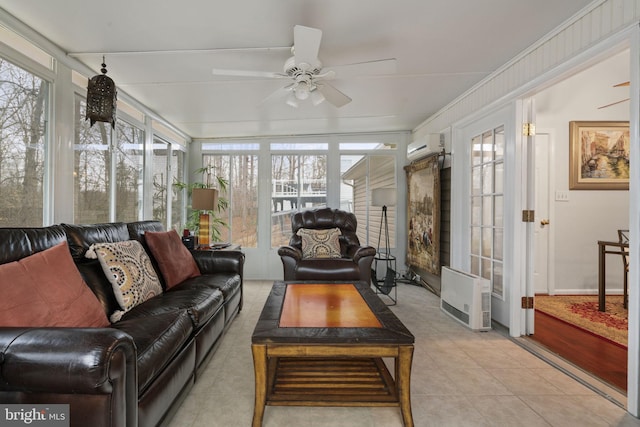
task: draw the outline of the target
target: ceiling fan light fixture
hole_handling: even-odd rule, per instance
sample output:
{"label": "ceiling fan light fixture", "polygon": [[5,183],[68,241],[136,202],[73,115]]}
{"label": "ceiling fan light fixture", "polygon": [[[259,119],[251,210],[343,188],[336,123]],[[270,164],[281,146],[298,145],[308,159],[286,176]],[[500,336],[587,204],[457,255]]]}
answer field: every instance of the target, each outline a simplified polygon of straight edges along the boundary
{"label": "ceiling fan light fixture", "polygon": [[311,100],[314,106],[317,106],[326,100],[324,96],[317,88],[311,92]]}
{"label": "ceiling fan light fixture", "polygon": [[297,108],[299,104],[298,105],[298,100],[294,93],[290,93],[286,100],[286,104],[292,107]]}
{"label": "ceiling fan light fixture", "polygon": [[305,81],[300,81],[294,90],[295,96],[298,100],[304,100],[308,99],[310,95],[310,91],[309,84]]}

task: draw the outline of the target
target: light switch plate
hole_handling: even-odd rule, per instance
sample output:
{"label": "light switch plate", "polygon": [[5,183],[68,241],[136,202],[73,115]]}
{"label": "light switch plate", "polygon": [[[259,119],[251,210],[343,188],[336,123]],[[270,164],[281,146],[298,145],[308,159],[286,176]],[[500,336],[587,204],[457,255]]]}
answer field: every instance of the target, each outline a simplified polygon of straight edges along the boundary
{"label": "light switch plate", "polygon": [[568,191],[556,190],[555,196],[555,200],[558,201],[569,201],[569,193]]}

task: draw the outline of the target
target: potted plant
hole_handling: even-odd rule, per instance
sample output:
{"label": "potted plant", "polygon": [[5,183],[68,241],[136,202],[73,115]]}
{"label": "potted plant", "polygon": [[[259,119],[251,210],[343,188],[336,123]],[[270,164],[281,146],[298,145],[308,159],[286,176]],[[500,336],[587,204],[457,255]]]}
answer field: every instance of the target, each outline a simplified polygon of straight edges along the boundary
{"label": "potted plant", "polygon": [[[221,240],[221,228],[226,227],[227,224],[220,214],[223,211],[228,208],[228,199],[219,195],[226,193],[228,182],[225,178],[213,175],[214,166],[205,166],[194,171],[195,175],[202,175],[206,174],[206,182],[197,182],[187,183],[180,181],[175,181],[173,185],[176,189],[180,190],[187,189],[189,203],[188,207],[189,211],[187,217],[185,228],[191,231],[196,235],[199,233],[201,212],[206,212],[209,216],[209,222],[211,226],[211,237],[214,242]],[[192,197],[194,189],[214,189],[218,189],[218,194],[215,200],[213,209],[207,210],[194,210],[192,207]],[[211,182],[215,180],[215,185]]]}

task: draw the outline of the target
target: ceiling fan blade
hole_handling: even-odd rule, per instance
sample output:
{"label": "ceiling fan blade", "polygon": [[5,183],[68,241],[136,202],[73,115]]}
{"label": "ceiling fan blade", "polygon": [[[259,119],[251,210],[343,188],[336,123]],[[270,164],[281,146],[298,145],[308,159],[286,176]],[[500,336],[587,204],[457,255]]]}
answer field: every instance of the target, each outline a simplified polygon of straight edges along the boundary
{"label": "ceiling fan blade", "polygon": [[625,81],[627,82],[623,82],[615,85],[612,87],[619,87],[630,86],[630,81]]}
{"label": "ceiling fan blade", "polygon": [[243,77],[247,77],[270,78],[286,78],[290,77],[285,74],[273,72],[260,71],[242,70],[218,69],[213,68],[212,73],[214,75],[224,76]]}
{"label": "ceiling fan blade", "polygon": [[338,78],[372,75],[381,75],[396,74],[397,61],[394,57],[390,59],[386,59],[349,64],[324,67],[323,72],[326,70],[335,71]]}
{"label": "ceiling fan blade", "polygon": [[615,105],[625,102],[630,100],[630,98],[625,98],[627,99],[623,99],[619,101],[618,101],[608,104],[598,107],[598,109],[602,109]]}
{"label": "ceiling fan blade", "polygon": [[297,25],[294,28],[294,46],[293,51],[296,65],[300,66],[301,64],[305,63],[311,66],[315,65],[318,60],[318,54],[322,35],[322,31],[318,29]]}
{"label": "ceiling fan blade", "polygon": [[316,85],[317,89],[324,97],[327,101],[338,108],[343,106],[349,103],[352,99],[331,85],[327,83],[323,82],[324,83],[317,83]]}

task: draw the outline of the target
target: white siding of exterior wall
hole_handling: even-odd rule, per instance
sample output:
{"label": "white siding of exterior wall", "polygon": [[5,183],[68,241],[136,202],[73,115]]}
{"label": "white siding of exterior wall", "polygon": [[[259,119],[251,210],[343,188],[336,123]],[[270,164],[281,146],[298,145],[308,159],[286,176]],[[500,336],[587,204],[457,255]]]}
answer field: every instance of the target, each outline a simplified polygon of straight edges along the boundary
{"label": "white siding of exterior wall", "polygon": [[[358,225],[357,234],[361,244],[377,247],[380,225],[382,211],[381,207],[369,206],[369,229],[367,230],[366,224],[360,219],[367,218],[367,210],[368,206],[366,177],[362,176],[354,181],[354,212],[359,220]],[[385,156],[383,157],[371,156],[370,159],[369,175],[370,189],[381,188],[395,187],[395,175],[394,158]],[[390,243],[391,247],[395,248],[395,226],[396,222],[395,217],[396,207],[388,207],[387,214],[389,227]]]}
{"label": "white siding of exterior wall", "polygon": [[[586,49],[637,22],[640,18],[640,0],[604,0],[587,8],[545,37],[428,119],[414,130],[413,139],[417,140],[430,133],[436,133],[469,116],[486,106],[507,96],[557,66],[569,60]],[[429,147],[429,151],[437,151],[438,147]]]}

